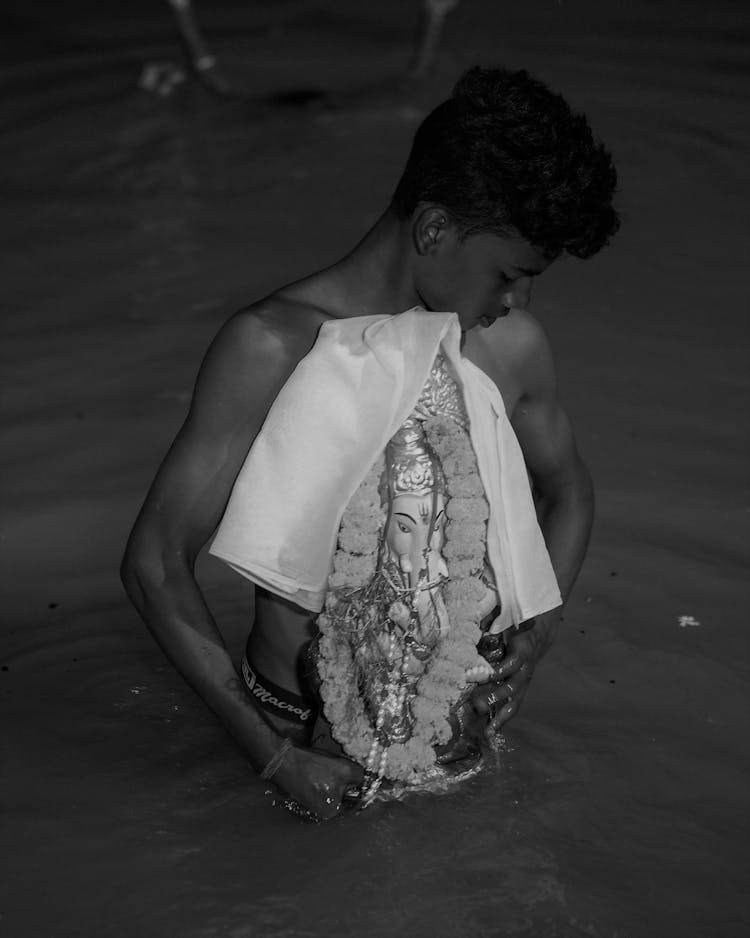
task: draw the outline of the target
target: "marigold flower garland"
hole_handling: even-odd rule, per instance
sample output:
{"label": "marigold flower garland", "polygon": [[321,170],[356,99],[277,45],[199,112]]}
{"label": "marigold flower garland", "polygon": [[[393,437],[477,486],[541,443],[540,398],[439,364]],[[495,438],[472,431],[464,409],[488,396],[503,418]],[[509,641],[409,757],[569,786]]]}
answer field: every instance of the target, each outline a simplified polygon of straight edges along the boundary
{"label": "marigold flower garland", "polygon": [[[480,579],[485,558],[488,509],[469,433],[449,417],[430,417],[423,423],[428,442],[440,460],[446,480],[447,493],[445,539],[442,551],[450,577],[442,589],[450,625],[448,633],[441,637],[416,686],[416,695],[410,703],[415,722],[409,740],[382,745],[382,713],[374,725],[365,708],[352,641],[351,609],[359,603],[371,603],[386,513],[381,505],[380,486],[384,458],[378,458],[343,512],[324,611],[318,616],[320,693],[333,734],[347,754],[372,772],[378,764],[378,776],[414,784],[436,772],[434,746],[449,741],[451,730],[448,715],[467,687],[465,670],[484,662],[476,648],[480,637],[479,604],[486,590]],[[389,604],[388,617],[396,624],[410,613],[407,605],[399,600]],[[404,684],[395,689],[403,700]]]}

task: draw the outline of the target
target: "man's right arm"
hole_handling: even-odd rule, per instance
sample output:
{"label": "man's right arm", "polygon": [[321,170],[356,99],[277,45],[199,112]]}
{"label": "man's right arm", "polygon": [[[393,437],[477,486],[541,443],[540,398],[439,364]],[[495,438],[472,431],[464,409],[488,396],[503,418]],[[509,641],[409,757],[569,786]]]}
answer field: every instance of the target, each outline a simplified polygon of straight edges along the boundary
{"label": "man's right arm", "polygon": [[[220,521],[238,473],[272,403],[292,370],[308,349],[280,333],[263,314],[244,312],[232,318],[214,340],[201,366],[189,414],[160,468],[130,536],[122,567],[124,588],[168,658],[247,752],[256,769],[262,769],[283,742],[259,714],[238,677],[227,648],[196,581],[193,569],[199,552]],[[323,817],[338,805],[345,785],[358,779],[354,765],[309,751],[293,749],[285,758],[273,780]]]}

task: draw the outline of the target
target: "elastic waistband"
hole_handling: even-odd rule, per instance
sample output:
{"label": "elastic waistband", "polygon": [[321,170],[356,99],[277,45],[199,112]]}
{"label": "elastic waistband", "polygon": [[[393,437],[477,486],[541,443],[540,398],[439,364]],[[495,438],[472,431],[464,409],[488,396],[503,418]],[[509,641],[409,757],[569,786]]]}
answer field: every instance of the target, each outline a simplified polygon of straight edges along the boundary
{"label": "elastic waistband", "polygon": [[259,705],[268,712],[303,725],[308,725],[313,721],[316,707],[307,699],[295,693],[281,687],[259,673],[257,669],[252,666],[245,655],[242,660],[242,675],[248,690]]}

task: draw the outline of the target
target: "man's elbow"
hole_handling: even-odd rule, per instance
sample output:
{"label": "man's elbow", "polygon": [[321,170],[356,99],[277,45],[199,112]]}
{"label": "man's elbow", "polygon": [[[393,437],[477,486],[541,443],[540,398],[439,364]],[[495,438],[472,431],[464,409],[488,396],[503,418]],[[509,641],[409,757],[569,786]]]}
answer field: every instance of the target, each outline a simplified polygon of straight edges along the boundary
{"label": "man's elbow", "polygon": [[194,581],[194,568],[195,558],[188,546],[165,538],[157,531],[137,524],[130,536],[120,567],[120,577],[126,593],[138,610],[143,614],[150,607],[163,604],[166,598],[178,595]]}
{"label": "man's elbow", "polygon": [[151,596],[164,588],[166,577],[162,551],[148,538],[141,536],[137,529],[131,534],[120,567],[120,578],[126,593],[136,608],[143,612]]}
{"label": "man's elbow", "polygon": [[552,513],[557,514],[562,512],[574,514],[590,522],[594,518],[595,496],[593,479],[586,465],[578,458],[565,474],[560,474],[544,480],[544,484],[539,486],[537,490],[538,513],[542,518]]}
{"label": "man's elbow", "polygon": [[592,476],[586,464],[579,457],[578,461],[576,476],[576,496],[581,503],[588,508],[593,516],[595,504],[595,490]]}
{"label": "man's elbow", "polygon": [[142,608],[147,590],[146,586],[150,578],[148,562],[141,551],[130,540],[127,546],[120,565],[120,578],[125,591],[132,603],[138,608]]}

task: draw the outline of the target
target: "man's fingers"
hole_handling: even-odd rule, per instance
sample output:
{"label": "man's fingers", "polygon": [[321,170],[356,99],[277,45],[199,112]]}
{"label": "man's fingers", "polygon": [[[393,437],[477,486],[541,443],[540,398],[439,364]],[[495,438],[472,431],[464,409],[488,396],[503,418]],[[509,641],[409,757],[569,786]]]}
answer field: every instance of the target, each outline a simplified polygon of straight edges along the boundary
{"label": "man's fingers", "polygon": [[497,686],[490,686],[489,692],[480,699],[478,706],[475,700],[475,706],[479,713],[487,713],[489,717],[487,732],[488,736],[492,736],[510,719],[518,712],[526,692],[532,670],[526,666],[524,670],[520,668],[513,679]]}
{"label": "man's fingers", "polygon": [[525,682],[529,680],[531,669],[528,663],[518,654],[506,659],[494,670],[492,675],[489,680],[494,683],[500,683],[517,674],[521,674]]}
{"label": "man's fingers", "polygon": [[496,687],[494,691],[496,698],[500,701],[510,701],[513,697],[518,695],[524,685],[520,682],[515,682],[507,681],[507,682]]}
{"label": "man's fingers", "polygon": [[328,820],[336,817],[344,803],[351,804],[353,790],[359,791],[364,777],[364,772],[361,766],[344,757],[335,756],[321,750],[297,750],[304,754],[305,762],[294,779],[294,785],[288,785],[289,792],[303,807],[312,812],[321,820]]}
{"label": "man's fingers", "polygon": [[473,705],[476,711],[481,714],[489,714],[492,718],[499,707],[525,691],[528,682],[528,678],[516,676],[511,680],[498,684],[488,682],[476,688],[472,696]]}
{"label": "man's fingers", "polygon": [[351,783],[345,787],[341,799],[341,804],[343,805],[358,806],[362,794],[362,785]]}
{"label": "man's fingers", "polygon": [[499,712],[492,722],[494,731],[498,731],[508,720],[515,715],[521,703],[515,700],[510,700]]}
{"label": "man's fingers", "polygon": [[518,704],[514,701],[508,701],[501,709],[493,715],[488,724],[486,732],[488,737],[494,736],[511,717],[517,712]]}
{"label": "man's fingers", "polygon": [[525,663],[519,654],[513,654],[503,659],[494,670],[493,676],[489,679],[496,683],[499,683],[522,668]]}
{"label": "man's fingers", "polygon": [[358,800],[361,786],[361,776],[359,781],[352,780],[342,784],[340,783],[334,786],[327,784],[320,787],[317,792],[314,810],[322,820],[330,820],[338,814],[342,806],[356,804]]}
{"label": "man's fingers", "polygon": [[499,731],[502,726],[515,716],[520,709],[526,690],[525,684],[524,687],[516,692],[494,716],[491,721],[488,731],[493,733]]}

